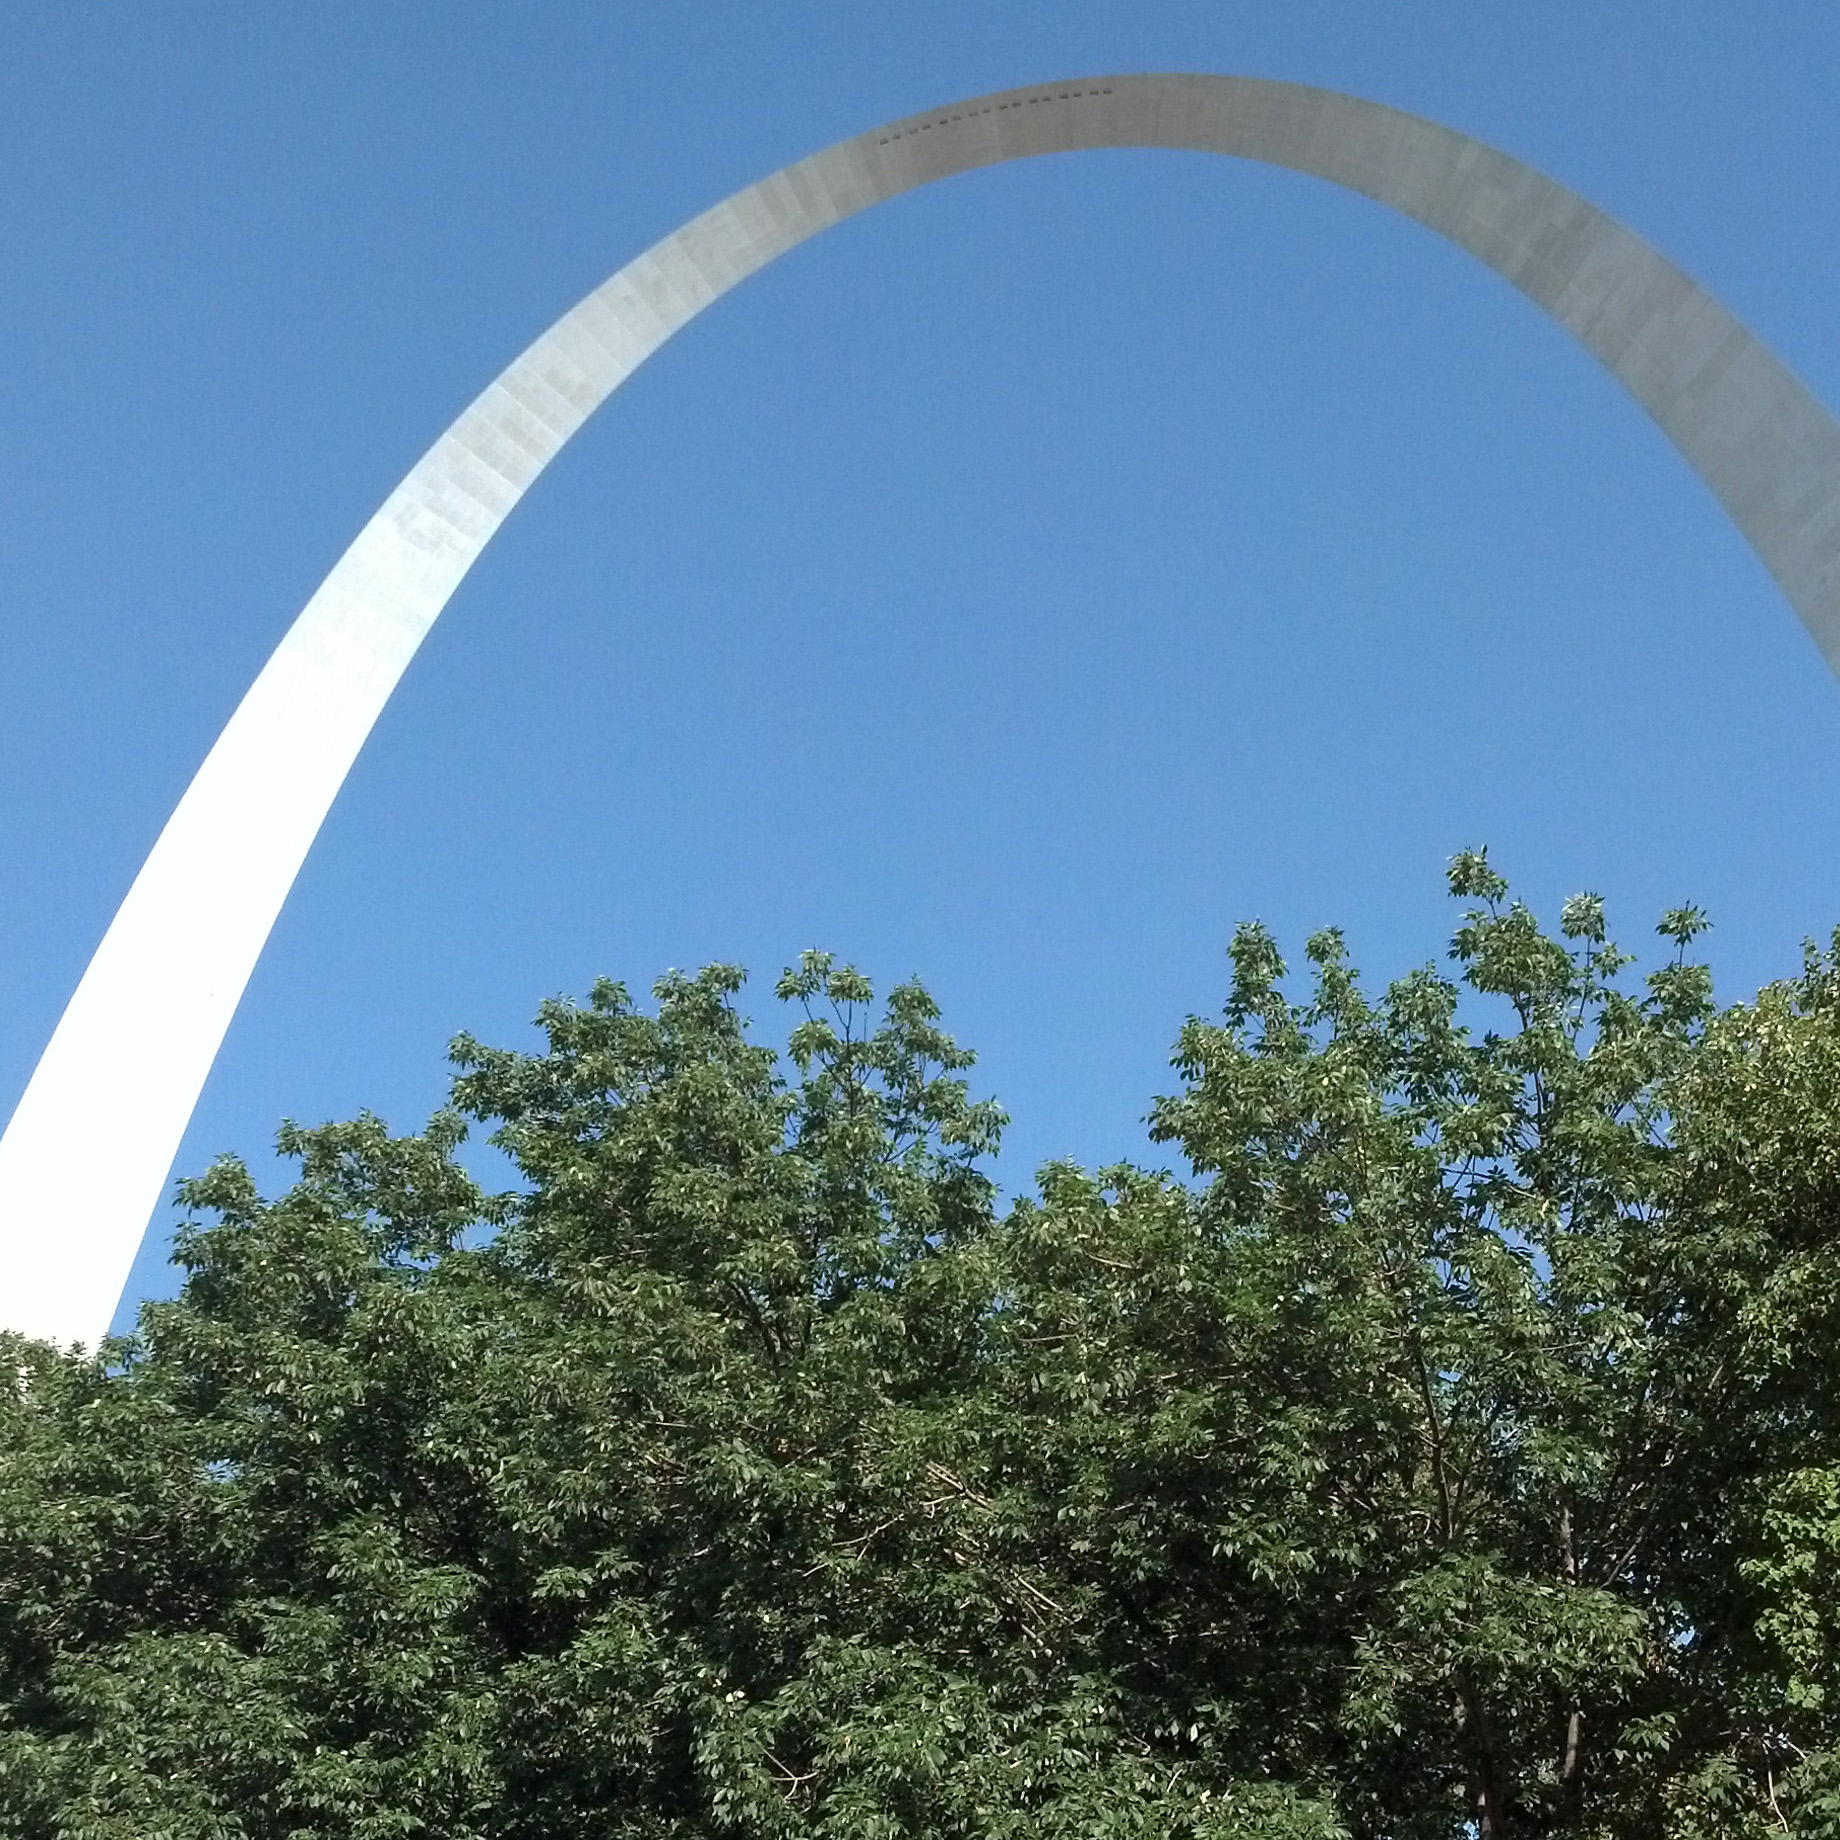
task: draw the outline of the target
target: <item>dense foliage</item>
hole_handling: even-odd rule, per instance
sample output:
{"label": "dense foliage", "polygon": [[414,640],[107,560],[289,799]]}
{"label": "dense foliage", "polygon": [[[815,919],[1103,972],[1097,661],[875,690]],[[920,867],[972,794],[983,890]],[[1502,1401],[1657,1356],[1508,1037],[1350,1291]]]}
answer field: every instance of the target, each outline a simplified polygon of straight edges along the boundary
{"label": "dense foliage", "polygon": [[[1182,1030],[1179,1091],[1153,1114],[1193,1177],[1050,1167],[1035,1199],[1001,1210],[978,1164],[999,1130],[922,990],[897,988],[879,1013],[861,977],[813,955],[779,987],[803,1012],[785,1061],[747,1039],[729,969],[664,980],[646,1014],[616,985],[544,1010],[545,1053],[457,1045],[453,1110],[406,1139],[370,1120],[284,1133],[300,1182],[270,1203],[232,1161],[190,1186],[183,1294],[94,1361],[11,1340],[0,1385],[0,1831],[29,1840],[418,1835],[481,1840],[1102,1836],[1402,1840],[1567,1833],[1630,1840],[1840,1832],[1840,956],[1811,952],[1800,976],[1722,1012],[1688,953],[1700,916],[1667,916],[1668,963],[1635,987],[1588,896],[1548,936],[1479,855],[1458,858],[1454,980],[1427,968],[1368,998],[1331,933],[1308,943],[1314,987],[1292,999],[1271,938],[1242,928],[1224,1017]],[[467,1121],[488,1127],[523,1174],[517,1193],[486,1196],[454,1161]]]}

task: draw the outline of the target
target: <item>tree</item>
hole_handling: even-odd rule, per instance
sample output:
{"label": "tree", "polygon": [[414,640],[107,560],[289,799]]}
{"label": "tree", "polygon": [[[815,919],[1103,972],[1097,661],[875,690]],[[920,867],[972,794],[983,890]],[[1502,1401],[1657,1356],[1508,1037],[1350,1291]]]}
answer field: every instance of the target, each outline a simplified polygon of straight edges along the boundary
{"label": "tree", "polygon": [[[1427,968],[1367,997],[1333,932],[1310,940],[1311,989],[1292,998],[1272,939],[1242,927],[1224,1016],[1187,1024],[1154,1126],[1192,1174],[1048,1167],[1035,1197],[1001,1209],[980,1164],[1002,1125],[917,985],[875,1001],[857,973],[811,954],[778,987],[800,1014],[784,1061],[748,1038],[730,968],[664,979],[647,1014],[616,984],[544,1010],[541,1054],[457,1044],[452,1109],[401,1139],[373,1118],[281,1134],[300,1180],[270,1202],[232,1160],[187,1187],[183,1293],[93,1360],[10,1339],[0,1415],[0,1817],[23,1840],[408,1835],[713,1840],[715,1836],[1189,1836],[1193,1840],[1421,1840],[1557,1834],[1684,1840],[1840,1832],[1840,945],[1745,1006],[1715,1009],[1692,908],[1664,917],[1668,960],[1634,988],[1594,898],[1574,898],[1549,936],[1480,854],[1455,859],[1455,977]],[[515,1160],[518,1187],[484,1194],[455,1159],[477,1125]]]}

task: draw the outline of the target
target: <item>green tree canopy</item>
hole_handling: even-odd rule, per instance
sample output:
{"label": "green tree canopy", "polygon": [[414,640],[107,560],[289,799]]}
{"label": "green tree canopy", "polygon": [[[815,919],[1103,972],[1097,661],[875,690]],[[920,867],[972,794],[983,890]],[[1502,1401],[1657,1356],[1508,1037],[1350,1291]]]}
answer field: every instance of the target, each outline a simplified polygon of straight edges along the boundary
{"label": "green tree canopy", "polygon": [[[1562,1834],[1688,1840],[1840,1831],[1840,946],[1743,1006],[1715,1009],[1691,908],[1665,916],[1665,963],[1638,980],[1587,896],[1546,933],[1480,854],[1462,856],[1452,977],[1429,967],[1367,996],[1333,932],[1309,940],[1307,990],[1292,995],[1272,938],[1241,928],[1224,1015],[1184,1027],[1154,1133],[1188,1159],[1186,1175],[1049,1166],[1034,1197],[1003,1208],[981,1166],[1002,1125],[920,987],[888,993],[817,954],[779,983],[798,1018],[785,1058],[749,1040],[731,968],[664,979],[648,1012],[614,984],[542,1011],[543,1053],[456,1044],[452,1108],[408,1138],[372,1119],[282,1132],[300,1180],[272,1202],[228,1159],[187,1188],[183,1292],[93,1359],[8,1338],[0,1387],[0,1830],[25,1840],[274,1840],[306,1836],[649,1840],[1422,1839]],[[521,1172],[514,1193],[486,1194],[455,1160],[466,1129],[482,1126]]]}

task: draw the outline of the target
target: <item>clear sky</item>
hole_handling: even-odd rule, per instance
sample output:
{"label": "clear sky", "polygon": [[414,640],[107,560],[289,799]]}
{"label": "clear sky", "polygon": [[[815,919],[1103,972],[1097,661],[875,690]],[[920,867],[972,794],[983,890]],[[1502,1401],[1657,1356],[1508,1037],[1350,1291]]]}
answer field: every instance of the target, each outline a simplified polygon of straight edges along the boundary
{"label": "clear sky", "polygon": [[[1840,687],[1709,494],[1608,376],[1508,286],[1415,226],[1309,180],[1196,155],[1111,152],[969,175],[887,205],[797,251],[696,322],[625,386],[531,494],[437,625],[333,810],[244,1001],[180,1159],[188,1172],[233,1149],[274,1185],[273,1126],[371,1109],[410,1129],[442,1098],[453,1031],[519,1044],[540,997],[723,958],[751,966],[750,1008],[777,1034],[772,976],[805,945],[831,946],[884,982],[918,972],[1014,1117],[1001,1175],[1015,1189],[1049,1156],[1150,1158],[1141,1122],[1183,1015],[1217,1008],[1232,924],[1262,917],[1288,945],[1338,922],[1375,983],[1437,952],[1454,917],[1440,879],[1452,851],[1482,842],[1542,911],[1593,887],[1631,940],[1682,899],[1710,907],[1721,994],[1747,995],[1840,921]],[[1009,84],[1120,70],[1211,69],[1330,85],[1435,117],[1534,163],[1647,235],[1733,307],[1830,405],[1840,405],[1840,10],[1831,2],[1344,0],[600,4],[26,5],[4,0],[0,28],[0,1110],[9,1110],[114,907],[210,741],[311,589],[400,474],[504,361],[606,274],[695,211],[799,155],[903,113]],[[162,1219],[136,1276],[137,1295],[168,1288]]]}

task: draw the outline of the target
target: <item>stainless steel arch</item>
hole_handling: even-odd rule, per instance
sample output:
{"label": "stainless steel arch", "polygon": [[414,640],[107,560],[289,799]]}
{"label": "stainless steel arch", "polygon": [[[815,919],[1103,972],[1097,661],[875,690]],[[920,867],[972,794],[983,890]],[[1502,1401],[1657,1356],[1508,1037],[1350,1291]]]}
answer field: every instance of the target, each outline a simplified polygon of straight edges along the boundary
{"label": "stainless steel arch", "polygon": [[[93,1342],[105,1330],[211,1064],[285,896],[355,756],[416,648],[471,564],[540,471],[606,396],[674,331],[742,279],[814,233],[873,204],[939,178],[1010,159],[1074,149],[1154,146],[1220,152],[1305,172],[1375,198],[1450,238],[1508,279],[1571,331],[1655,418],[1734,518],[1834,667],[1840,671],[1840,427],[1781,363],[1688,276],[1595,207],[1519,162],[1458,133],[1371,102],[1289,84],[1209,75],[1124,75],[1008,91],[909,118],[799,161],[709,210],[617,272],[518,357],[436,442],[352,543],[262,670],[170,819],[90,964],[0,1142],[0,1324],[54,1340]],[[110,1160],[96,1161],[93,1120],[109,1119]]]}

